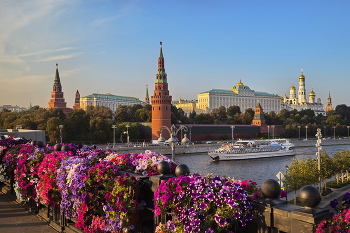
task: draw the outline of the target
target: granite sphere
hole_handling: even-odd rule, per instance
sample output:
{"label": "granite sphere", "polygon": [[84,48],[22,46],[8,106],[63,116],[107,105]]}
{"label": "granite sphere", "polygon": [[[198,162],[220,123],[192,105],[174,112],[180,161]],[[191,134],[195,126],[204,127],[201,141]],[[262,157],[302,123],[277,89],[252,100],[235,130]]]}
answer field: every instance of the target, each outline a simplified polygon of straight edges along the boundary
{"label": "granite sphere", "polygon": [[36,144],[39,148],[43,148],[44,147],[44,143],[42,141],[38,141]]}
{"label": "granite sphere", "polygon": [[175,175],[178,177],[182,175],[187,176],[190,174],[190,170],[188,166],[185,164],[181,164],[177,166],[175,170]]}
{"label": "granite sphere", "polygon": [[157,166],[157,168],[158,172],[162,175],[170,174],[171,167],[169,162],[165,161],[161,161]]}
{"label": "granite sphere", "polygon": [[71,148],[67,145],[63,145],[61,148],[61,151],[69,151],[70,149]]}
{"label": "granite sphere", "polygon": [[276,180],[272,179],[266,179],[262,184],[261,189],[262,193],[267,197],[265,198],[274,199],[278,198],[280,194],[281,188],[279,184]]}
{"label": "granite sphere", "polygon": [[302,206],[314,208],[315,207],[321,202],[321,195],[318,189],[310,185],[308,185],[303,187],[299,190],[299,191],[298,195],[300,203],[302,204]]}
{"label": "granite sphere", "polygon": [[63,145],[59,143],[55,145],[54,148],[55,151],[61,151],[62,146]]}

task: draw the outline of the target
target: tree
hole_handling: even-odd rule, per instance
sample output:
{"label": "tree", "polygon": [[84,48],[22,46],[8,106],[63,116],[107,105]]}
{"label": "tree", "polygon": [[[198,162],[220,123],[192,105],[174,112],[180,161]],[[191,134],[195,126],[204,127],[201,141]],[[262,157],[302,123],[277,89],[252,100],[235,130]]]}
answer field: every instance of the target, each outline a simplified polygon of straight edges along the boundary
{"label": "tree", "polygon": [[245,110],[245,114],[244,112],[242,123],[245,124],[251,124],[254,117],[254,110],[252,108],[248,108]]}
{"label": "tree", "polygon": [[195,121],[198,124],[212,124],[214,123],[214,119],[213,118],[210,114],[206,113],[201,113],[197,115],[196,114]]}
{"label": "tree", "polygon": [[110,140],[111,130],[112,132],[111,126],[110,128],[107,121],[108,120],[101,117],[90,118],[90,129],[89,127],[90,135],[90,139],[95,142],[106,142]]}
{"label": "tree", "polygon": [[239,113],[240,114],[241,112],[240,107],[235,105],[228,107],[226,111],[227,112],[227,116],[232,118],[236,115],[235,114]]}
{"label": "tree", "polygon": [[226,123],[227,118],[226,109],[224,106],[220,106],[219,108],[216,108],[212,110],[210,114],[214,119],[219,121],[219,123]]}
{"label": "tree", "polygon": [[65,122],[63,131],[66,139],[66,141],[70,142],[77,141],[83,141],[88,139],[88,135],[90,124],[89,125],[90,118],[83,109],[76,109],[78,110],[74,110],[68,114],[68,117]]}
{"label": "tree", "polygon": [[285,181],[286,187],[290,188],[294,190],[294,204],[296,204],[296,191],[306,185],[314,184],[318,181],[319,173],[318,173],[316,161],[310,157],[306,158],[308,159],[303,159],[299,160],[295,158],[292,161],[288,168],[288,172],[285,175]]}
{"label": "tree", "polygon": [[52,117],[47,120],[46,134],[48,137],[50,142],[55,142],[59,141],[60,137],[60,132],[59,125],[62,125],[63,123],[63,121],[58,117]]}
{"label": "tree", "polygon": [[335,171],[334,162],[333,158],[328,155],[326,150],[321,153],[321,164],[320,177],[322,181],[323,179],[322,184],[323,182],[325,190],[327,189],[326,184],[326,179],[328,179],[334,176],[335,175]]}
{"label": "tree", "polygon": [[128,112],[128,106],[124,105],[119,105],[117,109],[116,108],[115,116],[115,120],[119,122],[124,122],[131,121],[132,117],[133,116],[129,115],[131,111],[129,110]]}
{"label": "tree", "polygon": [[112,119],[112,110],[110,108],[103,106],[88,106],[86,113],[91,117],[101,117],[105,119],[108,118]]}

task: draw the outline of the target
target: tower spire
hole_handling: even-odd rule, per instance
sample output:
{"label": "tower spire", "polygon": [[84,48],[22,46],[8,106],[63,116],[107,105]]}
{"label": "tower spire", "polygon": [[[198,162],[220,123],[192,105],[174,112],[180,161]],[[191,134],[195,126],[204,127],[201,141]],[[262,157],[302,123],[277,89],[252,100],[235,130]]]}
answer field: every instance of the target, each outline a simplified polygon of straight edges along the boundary
{"label": "tower spire", "polygon": [[165,71],[164,63],[164,59],[162,49],[162,42],[160,42],[160,51],[158,61],[158,68],[156,76],[156,83],[167,83],[167,75]]}
{"label": "tower spire", "polygon": [[144,102],[148,104],[150,104],[149,97],[148,89],[148,85],[146,85],[146,92]]}

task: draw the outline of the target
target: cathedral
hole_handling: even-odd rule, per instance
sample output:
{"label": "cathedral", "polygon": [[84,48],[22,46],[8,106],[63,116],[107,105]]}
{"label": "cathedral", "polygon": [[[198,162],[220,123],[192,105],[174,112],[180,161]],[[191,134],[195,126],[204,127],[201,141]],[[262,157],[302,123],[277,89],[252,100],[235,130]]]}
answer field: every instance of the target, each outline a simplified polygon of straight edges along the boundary
{"label": "cathedral", "polygon": [[[316,95],[312,88],[311,92],[308,94],[308,98],[307,100],[306,92],[305,79],[306,79],[302,71],[299,77],[299,80],[298,93],[295,86],[290,87],[289,99],[286,94],[282,97],[282,101],[285,109],[289,110],[290,111],[294,109],[299,110],[297,111],[309,109],[313,110],[316,116],[320,114],[326,117],[326,113],[323,105],[320,98],[316,99]],[[329,98],[330,100],[330,96],[329,94]]]}

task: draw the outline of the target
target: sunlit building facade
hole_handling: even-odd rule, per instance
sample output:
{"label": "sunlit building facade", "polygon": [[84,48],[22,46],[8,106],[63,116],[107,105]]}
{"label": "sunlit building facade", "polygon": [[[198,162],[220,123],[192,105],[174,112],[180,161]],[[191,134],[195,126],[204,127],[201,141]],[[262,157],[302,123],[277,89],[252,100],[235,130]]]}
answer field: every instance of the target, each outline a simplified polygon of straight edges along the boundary
{"label": "sunlit building facade", "polygon": [[138,98],[132,97],[121,96],[113,95],[109,93],[106,94],[94,93],[93,94],[86,96],[80,98],[80,108],[87,110],[88,106],[95,106],[93,107],[99,106],[103,106],[111,109],[113,113],[117,109],[119,105],[122,105],[131,106],[135,104],[139,104],[143,106],[147,104],[143,101],[139,100]]}

